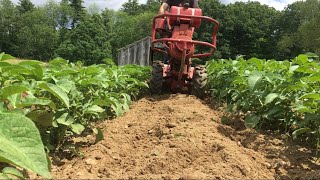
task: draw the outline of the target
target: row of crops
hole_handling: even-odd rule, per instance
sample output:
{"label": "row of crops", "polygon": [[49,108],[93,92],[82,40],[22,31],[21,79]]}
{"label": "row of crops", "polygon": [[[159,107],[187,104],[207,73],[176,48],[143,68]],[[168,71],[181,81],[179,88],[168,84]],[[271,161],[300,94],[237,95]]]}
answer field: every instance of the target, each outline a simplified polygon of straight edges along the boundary
{"label": "row of crops", "polygon": [[46,178],[51,178],[50,174],[49,161],[46,153],[60,150],[69,145],[66,142],[70,136],[78,135],[86,131],[96,133],[97,141],[101,138],[102,134],[101,130],[91,126],[93,122],[121,115],[129,109],[131,98],[135,98],[142,90],[148,88],[146,81],[149,77],[150,68],[132,65],[120,67],[115,66],[111,61],[106,60],[106,64],[85,66],[80,63],[70,63],[64,59],[58,58],[45,63],[37,61],[6,62],[5,60],[13,57],[2,53],[0,56],[0,96],[1,100],[0,105],[0,161],[20,168],[7,167],[0,171],[0,179],[9,179],[13,177],[18,177],[22,178],[25,176],[21,169],[25,169],[36,173]]}
{"label": "row of crops", "polygon": [[211,94],[218,102],[222,102],[228,104],[227,108],[230,112],[235,113],[242,112],[245,116],[245,122],[248,127],[260,129],[268,129],[275,130],[286,133],[294,138],[299,137],[306,137],[311,141],[316,142],[317,148],[320,148],[320,72],[319,57],[315,55],[301,55],[289,61],[263,60],[255,58],[247,60],[240,58],[233,60],[227,60],[211,61],[207,63],[207,69],[209,73],[209,86]]}
{"label": "row of crops", "polygon": [[[110,59],[104,64],[88,66],[84,66],[80,63],[70,63],[64,59],[58,58],[45,63],[36,61],[7,62],[6,59],[14,58],[5,54],[0,54],[0,143],[0,161],[18,168],[6,167],[0,173],[0,179],[7,179],[11,177],[25,177],[24,170],[35,172],[45,178],[50,178],[50,164],[46,153],[59,151],[69,147],[68,138],[85,132],[96,133],[96,142],[103,138],[101,130],[93,126],[92,122],[105,119],[109,119],[118,116],[129,110],[131,99],[136,97],[140,92],[148,87],[146,83],[150,76],[150,68],[132,65],[120,67],[115,66]],[[233,60],[215,60],[207,62],[208,80],[208,87],[213,98],[222,104],[227,104],[227,110],[233,113],[241,112],[245,115],[244,119],[247,126],[252,128],[277,130],[296,137],[307,137],[316,143],[317,148],[320,148],[320,72],[319,57],[312,55],[301,55],[290,61],[263,60],[254,58],[247,60],[240,58]]]}

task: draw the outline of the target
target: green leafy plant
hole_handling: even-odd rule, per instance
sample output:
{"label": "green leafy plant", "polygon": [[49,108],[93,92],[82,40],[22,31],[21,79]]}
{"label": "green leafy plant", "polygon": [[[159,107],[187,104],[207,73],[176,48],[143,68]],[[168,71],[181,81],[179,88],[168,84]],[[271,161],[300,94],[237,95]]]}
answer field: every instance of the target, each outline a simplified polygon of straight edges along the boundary
{"label": "green leafy plant", "polygon": [[[0,140],[1,144],[0,149],[0,162],[3,162],[18,166],[23,168],[34,172],[46,178],[51,178],[49,168],[49,163],[41,139],[40,134],[33,122],[22,114],[4,112],[0,112]],[[11,168],[6,168],[2,170],[2,175],[9,174],[21,177],[21,174]]]}
{"label": "green leafy plant", "polygon": [[[81,135],[84,131],[89,130],[96,134],[96,143],[104,138],[101,129],[92,127],[92,122],[111,118],[123,115],[129,108],[132,98],[134,98],[144,89],[148,87],[146,82],[150,74],[150,68],[132,65],[120,67],[115,66],[110,60],[105,64],[85,66],[81,63],[71,63],[61,58],[57,58],[45,64],[37,61],[22,61],[16,64],[11,64],[7,62],[0,62],[0,140],[2,145],[0,148],[0,161],[32,171],[46,178],[50,178],[48,163],[45,151],[59,151],[69,147],[68,141],[68,137],[76,135]],[[12,176],[21,177],[18,173],[12,169],[4,169],[0,175],[2,177]]]}
{"label": "green leafy plant", "polygon": [[24,176],[22,172],[15,168],[11,167],[5,167],[0,173],[0,179],[24,179]]}
{"label": "green leafy plant", "polygon": [[280,130],[286,133],[291,133],[294,138],[300,137],[305,134],[309,134],[309,137],[314,137],[318,142],[320,138],[320,123],[319,119],[320,115],[320,108],[319,104],[320,96],[320,67],[317,61],[307,55],[301,55],[290,61],[262,60],[255,58],[245,60],[241,57],[235,60],[228,60],[208,61],[207,66],[209,74],[209,86],[211,90],[211,95],[220,102],[227,103],[229,112],[244,112],[246,115],[244,119],[247,126],[252,128]]}
{"label": "green leafy plant", "polygon": [[14,57],[10,55],[4,53],[0,53],[0,61],[11,59],[14,59]]}
{"label": "green leafy plant", "polygon": [[132,65],[118,67],[111,63],[98,65],[84,66],[80,63],[73,64],[61,58],[57,58],[45,64],[35,61],[23,61],[17,64],[11,64],[4,62],[0,62],[0,85],[2,89],[0,91],[0,97],[3,102],[3,109],[10,111],[18,111],[35,122],[41,133],[46,147],[50,150],[59,149],[61,145],[66,141],[66,135],[81,134],[86,128],[93,129],[90,122],[111,118],[115,116],[120,116],[129,109],[132,97],[134,98],[144,89],[148,87],[146,81],[150,75],[150,68]]}

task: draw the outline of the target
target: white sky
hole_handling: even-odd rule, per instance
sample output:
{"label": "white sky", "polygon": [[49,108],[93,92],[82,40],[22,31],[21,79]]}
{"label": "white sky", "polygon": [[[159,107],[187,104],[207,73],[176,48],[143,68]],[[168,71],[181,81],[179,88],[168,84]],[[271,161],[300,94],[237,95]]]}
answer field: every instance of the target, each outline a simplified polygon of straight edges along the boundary
{"label": "white sky", "polygon": [[[96,4],[100,9],[105,9],[107,6],[109,9],[113,9],[118,10],[124,2],[128,1],[126,0],[84,0],[84,6],[88,7],[88,6],[92,4]],[[258,1],[262,4],[265,4],[273,7],[277,9],[278,10],[283,10],[285,6],[294,2],[298,0],[256,0]],[[44,0],[30,0],[36,5],[42,5],[46,3],[48,1]],[[235,0],[220,0],[221,2],[226,3],[233,3],[237,1]],[[139,0],[139,3],[144,3],[148,0]],[[20,0],[12,0],[12,2],[16,3]],[[249,0],[237,0],[246,2]],[[56,0],[54,1],[58,1],[60,0]]]}

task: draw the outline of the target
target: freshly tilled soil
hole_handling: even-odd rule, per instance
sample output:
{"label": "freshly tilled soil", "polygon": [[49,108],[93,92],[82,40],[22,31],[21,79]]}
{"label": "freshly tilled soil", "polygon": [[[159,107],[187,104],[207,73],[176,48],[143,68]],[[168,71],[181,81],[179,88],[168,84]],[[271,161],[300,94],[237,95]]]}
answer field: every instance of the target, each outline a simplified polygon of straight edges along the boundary
{"label": "freshly tilled soil", "polygon": [[[263,135],[236,125],[234,127],[221,124],[222,112],[209,107],[206,103],[193,96],[177,94],[179,95],[165,95],[144,98],[136,102],[131,106],[131,110],[122,117],[99,124],[103,129],[105,139],[94,145],[84,147],[80,149],[82,156],[69,160],[63,160],[62,164],[52,166],[52,174],[54,179],[179,179],[281,179],[301,177],[318,177],[319,164],[313,164],[303,156],[310,157],[311,152],[304,152],[299,159],[290,158],[295,156],[286,151],[284,141],[273,136]],[[300,166],[304,157],[305,167]]]}

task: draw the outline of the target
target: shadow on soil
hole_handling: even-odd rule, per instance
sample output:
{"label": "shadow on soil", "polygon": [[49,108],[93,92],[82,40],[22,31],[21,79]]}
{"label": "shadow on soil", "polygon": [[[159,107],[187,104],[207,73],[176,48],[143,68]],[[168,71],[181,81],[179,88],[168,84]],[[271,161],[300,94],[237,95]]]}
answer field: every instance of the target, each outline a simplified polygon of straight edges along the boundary
{"label": "shadow on soil", "polygon": [[304,179],[313,180],[320,179],[320,160],[315,157],[316,155],[315,148],[309,145],[311,144],[294,141],[289,137],[282,135],[278,133],[265,131],[258,132],[251,129],[247,129],[244,123],[241,119],[234,119],[226,125],[221,123],[218,128],[219,133],[232,140],[237,142],[246,148],[252,149],[258,152],[261,152],[270,160],[270,164],[269,168],[275,170],[275,179],[284,180],[300,179]]}

